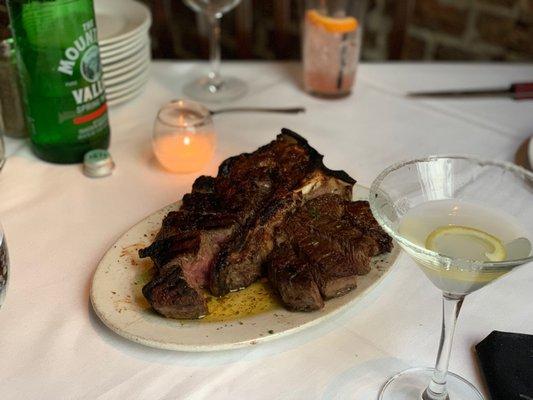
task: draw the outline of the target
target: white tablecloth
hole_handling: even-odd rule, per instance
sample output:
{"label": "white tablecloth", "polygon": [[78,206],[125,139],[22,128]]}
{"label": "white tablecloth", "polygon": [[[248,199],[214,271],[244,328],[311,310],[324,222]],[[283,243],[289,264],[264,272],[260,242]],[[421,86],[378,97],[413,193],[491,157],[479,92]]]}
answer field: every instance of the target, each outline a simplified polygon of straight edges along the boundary
{"label": "white tablecloth", "polygon": [[[233,351],[199,354],[162,351],[128,342],[105,328],[92,311],[88,295],[93,272],[102,254],[130,225],[186,193],[196,175],[173,175],[160,170],[152,155],[150,144],[152,125],[157,109],[168,100],[178,97],[189,73],[199,68],[197,63],[154,63],[151,78],[144,94],[129,103],[111,110],[112,154],[118,167],[112,177],[96,180],[84,177],[79,166],[57,166],[36,160],[24,142],[8,141],[9,160],[0,175],[0,218],[6,231],[12,265],[10,285],[5,305],[0,311],[0,399],[268,399],[374,399],[380,385],[389,375],[409,366],[433,365],[440,327],[440,294],[404,254],[384,281],[358,305],[325,323],[277,341]],[[285,126],[302,134],[324,155],[328,167],[344,169],[366,186],[388,164],[414,156],[451,152],[472,153],[493,159],[512,160],[517,147],[533,132],[533,103],[496,99],[434,101],[408,100],[401,95],[406,91],[447,88],[507,86],[512,81],[533,80],[533,65],[471,64],[367,64],[360,67],[355,94],[347,99],[327,101],[307,96],[298,87],[299,70],[295,63],[224,63],[223,73],[238,75],[249,83],[250,93],[234,105],[277,106],[306,106],[306,115],[230,114],[215,117],[220,141],[214,161],[200,173],[214,174],[219,162],[230,155],[254,149],[272,139]],[[533,333],[533,272],[530,264],[471,296],[465,302],[452,354],[451,369],[472,381],[486,393],[472,347],[493,330]]]}

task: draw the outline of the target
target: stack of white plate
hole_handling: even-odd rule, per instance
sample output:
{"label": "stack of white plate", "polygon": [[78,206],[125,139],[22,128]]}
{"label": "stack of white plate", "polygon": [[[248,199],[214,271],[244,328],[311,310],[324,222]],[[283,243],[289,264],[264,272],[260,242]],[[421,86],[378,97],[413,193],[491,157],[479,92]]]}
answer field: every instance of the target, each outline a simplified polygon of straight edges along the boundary
{"label": "stack of white plate", "polygon": [[149,77],[149,69],[151,58],[149,33],[148,32],[152,20],[150,10],[142,3],[132,0],[94,0],[95,10],[104,80],[107,95],[108,105],[113,106],[129,100],[141,93]]}

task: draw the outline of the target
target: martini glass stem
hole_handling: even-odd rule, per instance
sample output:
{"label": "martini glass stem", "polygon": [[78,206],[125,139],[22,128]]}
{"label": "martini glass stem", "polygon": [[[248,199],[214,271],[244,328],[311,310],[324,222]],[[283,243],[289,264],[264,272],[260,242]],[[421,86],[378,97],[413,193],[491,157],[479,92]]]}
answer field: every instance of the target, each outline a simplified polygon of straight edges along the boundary
{"label": "martini glass stem", "polygon": [[448,400],[449,398],[446,387],[446,381],[453,339],[459,313],[465,296],[458,296],[447,293],[443,293],[443,312],[441,336],[439,346],[434,372],[431,382],[422,395],[422,400]]}
{"label": "martini glass stem", "polygon": [[209,24],[209,47],[210,67],[210,71],[208,75],[208,87],[209,91],[214,92],[218,91],[222,84],[222,80],[220,74],[221,53],[220,44],[221,31],[220,24],[220,19],[223,14],[215,13],[213,14],[207,14],[206,17]]}

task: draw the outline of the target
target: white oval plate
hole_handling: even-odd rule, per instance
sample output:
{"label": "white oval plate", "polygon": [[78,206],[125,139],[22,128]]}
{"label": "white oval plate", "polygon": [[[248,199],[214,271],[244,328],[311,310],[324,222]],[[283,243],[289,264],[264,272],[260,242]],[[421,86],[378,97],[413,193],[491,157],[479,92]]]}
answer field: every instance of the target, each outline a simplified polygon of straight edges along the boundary
{"label": "white oval plate", "polygon": [[[376,258],[373,262],[373,268],[369,274],[359,277],[357,288],[344,296],[327,301],[323,310],[309,313],[287,311],[283,308],[231,322],[204,322],[197,320],[179,320],[167,319],[153,312],[141,292],[142,284],[152,265],[151,261],[138,259],[137,251],[148,244],[160,227],[162,219],[168,212],[179,208],[179,203],[175,203],[160,210],[143,220],[126,232],[108,251],[100,262],[94,275],[90,296],[94,310],[103,323],[116,333],[134,342],[157,348],[181,351],[212,351],[238,348],[271,340],[308,328],[332,316],[361,299],[384,278],[399,254],[399,246],[395,245],[392,253]],[[368,198],[368,189],[356,185],[356,198]]]}
{"label": "white oval plate", "polygon": [[98,31],[98,41],[101,46],[105,46],[124,41],[140,32],[149,28],[151,23],[151,14],[149,9],[142,3],[132,0],[95,0],[94,3],[96,19]]}

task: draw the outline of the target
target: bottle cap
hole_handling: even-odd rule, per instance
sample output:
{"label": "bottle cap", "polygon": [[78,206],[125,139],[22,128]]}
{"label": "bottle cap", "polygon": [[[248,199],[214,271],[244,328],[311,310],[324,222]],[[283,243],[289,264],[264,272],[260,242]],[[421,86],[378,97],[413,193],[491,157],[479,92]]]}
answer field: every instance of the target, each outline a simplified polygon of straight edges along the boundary
{"label": "bottle cap", "polygon": [[115,164],[112,159],[110,154],[107,150],[103,149],[96,149],[88,152],[84,155],[84,174],[89,177],[95,178],[108,176],[111,175],[115,167]]}

